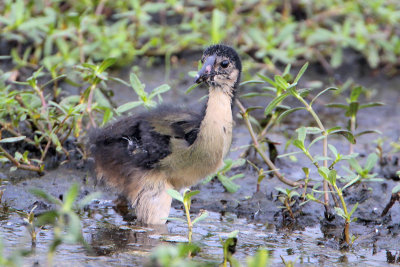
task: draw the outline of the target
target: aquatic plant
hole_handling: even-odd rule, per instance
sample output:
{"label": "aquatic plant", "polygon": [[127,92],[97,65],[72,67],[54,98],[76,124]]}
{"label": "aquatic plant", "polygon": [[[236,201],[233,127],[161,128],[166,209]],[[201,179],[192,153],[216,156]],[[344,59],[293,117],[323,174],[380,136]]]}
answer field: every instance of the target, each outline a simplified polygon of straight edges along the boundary
{"label": "aquatic plant", "polygon": [[153,250],[150,256],[148,262],[143,266],[161,266],[165,267],[170,266],[178,266],[199,267],[214,266],[214,264],[212,263],[198,262],[186,256],[190,253],[194,254],[199,253],[200,249],[196,244],[190,243],[192,244],[179,244],[175,246],[165,245],[159,246]]}
{"label": "aquatic plant", "polygon": [[221,264],[223,267],[227,267],[229,262],[230,267],[231,266],[240,266],[239,262],[233,257],[233,255],[236,251],[237,239],[239,232],[240,231],[236,230],[230,233],[229,233],[227,238],[223,241],[220,236],[220,240],[223,250],[223,263]]}
{"label": "aquatic plant", "polygon": [[[382,134],[378,131],[374,130],[368,130],[357,133],[355,132],[358,126],[357,121],[357,115],[359,110],[384,105],[384,103],[380,102],[371,102],[364,104],[360,104],[358,100],[363,90],[366,90],[361,86],[354,86],[351,90],[350,97],[346,99],[347,105],[338,103],[331,103],[324,106],[335,108],[343,109],[345,112],[345,116],[349,118],[347,129],[352,132],[352,134],[356,137],[366,134],[375,133]],[[351,142],[349,152],[350,154],[354,152],[353,144]]]}
{"label": "aquatic plant", "polygon": [[205,184],[212,180],[214,176],[215,177],[219,180],[226,190],[231,193],[235,193],[240,187],[239,185],[233,182],[236,179],[245,177],[243,173],[239,173],[234,175],[230,177],[227,174],[227,172],[231,171],[232,168],[236,168],[244,165],[246,160],[242,159],[238,159],[234,161],[234,160],[228,158],[224,160],[224,166],[219,169],[216,174],[211,175],[206,178],[203,182],[203,184]]}
{"label": "aquatic plant", "polygon": [[100,193],[93,193],[86,196],[78,202],[77,201],[79,190],[79,186],[75,182],[63,196],[63,200],[58,199],[40,189],[31,189],[30,192],[35,195],[35,196],[44,200],[51,204],[55,205],[56,209],[45,212],[38,217],[35,225],[39,227],[49,224],[53,227],[53,239],[49,247],[48,256],[48,264],[52,265],[54,255],[58,246],[64,243],[71,244],[81,244],[88,248],[88,247],[82,235],[80,218],[76,212],[76,209],[81,209],[88,204],[95,198],[99,197]]}
{"label": "aquatic plant", "polygon": [[191,198],[196,195],[200,193],[200,191],[198,190],[192,191],[188,189],[187,189],[181,194],[177,191],[173,189],[168,189],[167,192],[171,197],[177,200],[183,204],[186,217],[186,220],[185,220],[181,218],[169,217],[166,219],[170,220],[174,220],[183,222],[187,224],[188,228],[188,242],[191,243],[192,241],[192,232],[194,224],[199,222],[207,218],[208,217],[208,213],[207,211],[203,211],[196,217],[192,220],[190,213],[191,202]]}
{"label": "aquatic plant", "polygon": [[[70,148],[72,144],[76,147],[73,151],[86,159],[86,151],[83,145],[82,139],[85,135],[88,124],[95,126],[99,117],[102,125],[109,121],[114,115],[118,115],[139,106],[152,107],[163,101],[161,95],[170,89],[169,85],[164,84],[156,88],[149,94],[144,91],[144,86],[135,74],[131,73],[131,83],[129,84],[117,78],[109,76],[106,71],[116,60],[111,58],[105,60],[98,65],[85,63],[76,67],[77,72],[59,75],[52,72],[46,72],[43,67],[36,71],[23,82],[15,82],[9,86],[0,81],[0,123],[2,135],[0,137],[0,163],[12,163],[11,171],[18,169],[28,170],[42,173],[45,169],[45,161],[49,154],[59,154],[65,161],[70,159]],[[102,89],[107,87],[106,82],[110,80],[117,81],[133,89],[139,101],[129,102],[119,107],[114,106]],[[70,80],[69,76],[75,76],[76,74],[81,75],[81,79],[88,84],[85,90],[78,95],[71,94],[63,98],[57,96],[62,87],[57,83],[63,80]],[[51,85],[55,85],[54,90],[50,93],[44,90]],[[41,81],[50,74],[53,78],[46,82]],[[3,80],[8,77],[7,73],[2,73]],[[73,83],[78,91],[81,85]],[[22,91],[15,86],[22,86]],[[158,101],[153,100],[157,97]]]}
{"label": "aquatic plant", "polygon": [[[335,203],[335,210],[338,215],[344,218],[345,222],[344,231],[344,239],[347,244],[351,244],[354,239],[350,234],[349,228],[351,222],[355,220],[351,217],[357,208],[358,203],[349,211],[343,196],[343,190],[360,180],[360,175],[365,178],[373,178],[368,174],[377,161],[377,157],[374,153],[368,159],[364,170],[356,160],[357,154],[341,155],[334,146],[328,143],[328,136],[335,134],[343,135],[350,143],[355,143],[355,137],[351,131],[337,126],[327,129],[313,108],[313,105],[320,96],[328,92],[337,89],[332,87],[327,88],[321,91],[310,101],[305,100],[305,96],[309,94],[312,88],[302,89],[297,88],[299,80],[306,70],[309,64],[305,64],[294,79],[289,75],[281,76],[276,74],[273,80],[268,78],[263,77],[263,79],[274,88],[273,92],[278,92],[268,105],[265,107],[264,116],[275,114],[274,110],[288,97],[291,96],[298,100],[304,107],[287,107],[285,111],[281,113],[277,113],[276,122],[277,124],[287,116],[294,112],[301,110],[307,111],[315,121],[317,127],[310,127],[302,126],[296,130],[298,136],[292,140],[292,144],[299,149],[297,151],[277,156],[281,158],[301,153],[306,156],[318,171],[318,173],[323,180],[324,201],[320,201],[312,193],[306,193],[306,188],[302,195],[313,201],[323,204],[326,210],[326,216],[330,216],[329,191]],[[273,162],[266,157],[265,152],[259,144],[259,140],[255,134],[250,119],[249,112],[254,109],[245,109],[242,104],[238,102],[241,109],[241,114],[252,138],[254,148],[276,176],[284,183],[293,187],[307,187],[309,182],[309,169],[304,166],[303,170],[306,176],[305,183],[293,182],[286,178],[278,171]],[[338,186],[337,181],[338,176],[335,168],[337,163],[344,160],[348,160],[353,166],[359,174],[359,177],[349,170],[352,174],[342,177],[347,183],[342,187]],[[281,189],[285,197],[282,200],[292,217],[290,195],[297,194],[293,189]],[[311,149],[318,141],[322,141],[322,155],[313,155]],[[358,96],[354,95],[360,93],[359,88],[356,93],[353,92],[353,99],[351,103],[356,103]],[[305,144],[307,135],[317,136],[312,138],[309,144]],[[339,198],[341,206],[340,208],[336,196]],[[329,150],[333,156],[333,158],[329,156]],[[351,115],[355,118],[356,112]],[[368,106],[377,106],[372,104]]]}

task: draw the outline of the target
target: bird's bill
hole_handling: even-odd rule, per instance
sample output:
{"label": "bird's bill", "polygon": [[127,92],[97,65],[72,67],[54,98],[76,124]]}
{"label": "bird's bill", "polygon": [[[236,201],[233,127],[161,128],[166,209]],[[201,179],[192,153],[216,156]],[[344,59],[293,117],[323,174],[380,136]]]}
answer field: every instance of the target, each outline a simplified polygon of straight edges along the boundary
{"label": "bird's bill", "polygon": [[213,66],[215,62],[216,56],[214,55],[210,56],[205,60],[205,61],[202,67],[195,77],[195,83],[197,83],[199,84],[205,81],[211,74]]}

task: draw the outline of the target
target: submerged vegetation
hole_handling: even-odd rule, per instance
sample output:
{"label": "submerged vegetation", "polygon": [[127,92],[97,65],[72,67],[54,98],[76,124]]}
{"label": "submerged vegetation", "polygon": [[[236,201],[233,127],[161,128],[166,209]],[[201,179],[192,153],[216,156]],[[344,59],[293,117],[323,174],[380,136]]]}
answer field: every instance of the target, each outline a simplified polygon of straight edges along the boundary
{"label": "submerged vegetation", "polygon": [[[396,0],[358,1],[280,1],[274,0],[234,1],[138,1],[98,1],[4,0],[0,5],[0,161],[10,174],[21,171],[40,175],[63,164],[78,162],[86,165],[89,157],[85,144],[87,132],[92,127],[103,126],[115,117],[158,106],[171,87],[161,83],[154,89],[145,88],[138,65],[133,67],[128,81],[114,76],[116,71],[140,61],[148,66],[164,63],[166,83],[174,83],[168,79],[173,69],[183,63],[186,51],[196,52],[213,43],[225,42],[237,48],[243,56],[246,68],[240,94],[236,101],[239,111],[237,116],[247,129],[246,137],[251,143],[236,149],[241,151],[240,158],[225,159],[225,164],[216,174],[205,179],[203,187],[221,183],[224,192],[236,194],[242,189],[238,182],[246,177],[246,168],[250,169],[256,186],[252,192],[245,192],[247,200],[264,191],[262,186],[274,175],[285,187],[276,187],[275,194],[282,217],[291,222],[302,219],[303,211],[313,202],[325,209],[323,221],[329,222],[340,217],[340,234],[334,237],[343,249],[352,246],[357,238],[350,228],[356,220],[357,211],[363,204],[348,197],[358,185],[369,191],[368,182],[384,182],[376,166],[386,164],[391,155],[400,151],[400,140],[389,140],[392,152],[388,157],[382,147],[385,140],[376,138],[382,133],[376,129],[365,130],[358,118],[361,110],[378,108],[385,103],[370,101],[369,89],[350,81],[320,90],[320,80],[316,85],[302,80],[309,63],[321,67],[326,75],[333,75],[336,69],[357,65],[392,76],[399,74],[400,50],[400,2]],[[44,226],[53,228],[53,238],[48,251],[48,264],[52,263],[60,244],[79,244],[90,250],[82,234],[80,210],[98,195],[88,195],[77,203],[80,188],[74,183],[64,196],[56,198],[44,190],[32,189],[32,194],[52,204],[55,208],[36,216],[36,205],[25,211],[14,210],[2,199],[5,188],[4,178],[0,177],[0,214],[16,212],[23,218],[33,248],[40,237],[39,232]],[[170,189],[169,194],[184,206],[185,218],[169,218],[187,224],[188,244],[158,247],[151,255],[148,263],[163,266],[202,266],[213,265],[196,260],[196,255],[204,245],[191,239],[195,224],[207,219],[208,213],[202,210],[196,218],[191,217],[192,197],[202,193],[198,190],[179,192]],[[231,234],[219,241],[222,266],[241,266],[234,254],[241,235],[230,228]],[[279,154],[273,133],[297,114],[301,114],[302,121],[293,125],[295,129],[286,132],[285,153]],[[6,240],[0,242],[0,265],[19,266],[24,257],[34,252],[21,250],[11,254],[3,251]],[[132,99],[120,105],[113,98],[117,93],[109,87],[116,82],[132,89]],[[261,249],[246,261],[247,266],[266,266],[270,259],[268,249]],[[376,141],[376,151],[355,150],[357,140],[364,135]],[[383,217],[400,198],[398,185],[391,189],[391,199],[382,213]],[[300,161],[292,167],[302,174],[293,178],[285,174],[285,165]],[[335,120],[325,120],[325,110],[334,111]],[[321,100],[329,93],[336,99],[332,104]],[[390,177],[399,180],[398,167]],[[285,265],[294,264],[281,258]],[[346,141],[345,149],[338,142]],[[190,86],[188,93],[196,87]]]}

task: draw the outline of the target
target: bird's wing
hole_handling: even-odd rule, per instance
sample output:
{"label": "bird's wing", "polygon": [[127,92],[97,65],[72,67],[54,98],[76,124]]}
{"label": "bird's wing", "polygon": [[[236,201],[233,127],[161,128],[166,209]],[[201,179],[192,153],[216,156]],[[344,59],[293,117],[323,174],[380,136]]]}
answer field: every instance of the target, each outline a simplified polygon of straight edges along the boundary
{"label": "bird's wing", "polygon": [[185,145],[190,146],[196,140],[202,116],[195,113],[180,109],[163,108],[162,107],[149,112],[129,117],[123,118],[91,134],[91,151],[96,161],[96,165],[115,167],[121,169],[121,175],[125,174],[129,176],[130,171],[125,171],[124,168],[128,169],[134,167],[142,169],[152,169],[162,159],[171,154],[171,144],[172,139],[181,139]]}

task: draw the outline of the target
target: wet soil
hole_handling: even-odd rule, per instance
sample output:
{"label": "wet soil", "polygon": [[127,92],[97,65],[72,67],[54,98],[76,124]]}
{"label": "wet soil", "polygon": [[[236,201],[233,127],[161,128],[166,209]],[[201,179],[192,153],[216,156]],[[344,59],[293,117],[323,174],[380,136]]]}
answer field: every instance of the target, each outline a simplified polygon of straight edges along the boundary
{"label": "wet soil", "polygon": [[[366,182],[351,187],[344,192],[346,201],[350,206],[359,203],[355,216],[359,219],[351,225],[351,233],[358,237],[352,247],[344,248],[340,242],[344,221],[338,216],[328,222],[324,215],[324,208],[319,204],[311,202],[304,203],[298,197],[293,209],[296,219],[291,218],[282,207],[276,187],[288,188],[274,177],[267,177],[262,181],[260,191],[256,193],[257,174],[249,164],[233,170],[229,175],[241,172],[246,176],[234,181],[241,186],[236,193],[228,193],[216,178],[205,184],[201,183],[192,188],[202,191],[193,198],[192,210],[194,214],[205,208],[210,214],[209,218],[195,225],[193,239],[202,249],[195,259],[216,264],[222,263],[222,249],[219,238],[226,238],[227,234],[235,230],[240,230],[235,256],[242,264],[262,246],[270,251],[272,265],[282,265],[281,257],[302,266],[383,266],[387,264],[400,263],[400,203],[396,203],[384,217],[380,215],[390,199],[392,188],[398,184],[394,174],[400,167],[389,143],[400,139],[400,90],[400,77],[391,78],[341,71],[339,75],[342,80],[351,77],[374,91],[373,101],[383,101],[386,106],[359,111],[359,130],[373,129],[381,131],[384,142],[383,149],[386,163],[373,169],[385,180],[381,182]],[[77,160],[52,170],[40,177],[32,173],[20,171],[9,173],[6,165],[1,171],[4,192],[2,205],[27,212],[35,205],[37,214],[54,208],[29,193],[29,188],[38,188],[60,198],[74,182],[80,185],[80,199],[91,192],[102,191],[102,197],[93,201],[81,214],[83,234],[92,250],[88,251],[79,245],[61,245],[54,258],[54,266],[142,266],[153,249],[162,244],[173,244],[187,241],[187,229],[183,223],[172,221],[161,227],[144,227],[121,215],[115,209],[116,192],[96,183],[90,164]],[[192,83],[186,72],[196,68],[195,57],[173,67],[170,74],[172,89],[164,98],[164,102],[172,104],[181,103],[187,106],[202,106],[198,101],[207,91],[198,88],[188,95],[181,94]],[[10,211],[0,214],[0,234],[3,238],[6,256],[20,248],[31,250],[29,235],[22,219],[17,213]],[[284,150],[287,137],[293,135],[295,129],[301,125],[309,125],[312,121],[306,113],[298,112],[272,131],[268,138],[278,143],[277,148],[280,155],[295,149]],[[23,259],[24,266],[46,266],[48,246],[53,237],[51,226],[39,231],[36,247],[31,255]],[[331,101],[344,102],[346,95],[322,98],[315,106],[318,113],[329,127],[346,125],[347,118],[337,110],[324,108],[323,104]],[[306,166],[312,170],[311,177],[318,179],[308,160],[299,156],[295,162],[287,158],[277,159],[277,166],[286,177],[292,180],[304,179],[301,167]],[[241,121],[237,118],[230,158],[237,159],[243,151],[241,147],[250,143],[250,137]],[[140,76],[148,90],[164,83],[164,66],[148,68],[143,67]],[[359,137],[354,150],[365,159],[368,154],[375,151],[378,135],[372,134]],[[118,105],[134,99],[132,89],[116,84],[111,84],[115,95],[113,99]],[[344,155],[348,150],[348,143],[344,138],[334,137],[329,140]],[[315,66],[304,78],[303,83],[323,79]],[[183,217],[183,208],[180,203],[174,201],[170,217]],[[243,101],[245,105],[267,105],[267,99]],[[130,69],[126,68],[115,74],[127,81]],[[268,169],[259,158],[252,156],[251,160],[260,167]],[[314,151],[321,151],[321,147],[317,145]],[[292,106],[298,105],[289,101]],[[339,173],[345,172],[339,168]]]}

